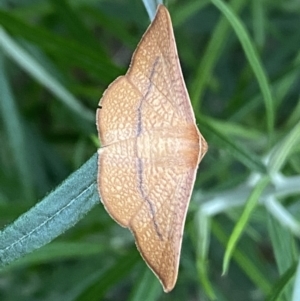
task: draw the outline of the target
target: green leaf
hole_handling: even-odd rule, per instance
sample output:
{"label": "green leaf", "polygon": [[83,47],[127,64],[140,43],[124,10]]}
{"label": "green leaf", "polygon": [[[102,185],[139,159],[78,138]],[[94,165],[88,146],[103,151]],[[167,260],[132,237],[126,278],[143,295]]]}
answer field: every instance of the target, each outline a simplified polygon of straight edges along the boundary
{"label": "green leaf", "polygon": [[[296,242],[290,231],[285,227],[280,224],[270,213],[267,220],[268,224],[269,237],[270,236],[274,251],[275,258],[280,275],[284,275],[295,263],[298,259],[299,255],[297,254],[298,252],[296,245]],[[289,285],[285,287],[284,293],[287,300],[291,300],[292,290],[292,285],[290,282]]]}
{"label": "green leaf", "polygon": [[100,78],[103,82],[111,81],[120,74],[121,69],[117,67],[110,61],[99,55],[98,48],[96,49],[91,48],[78,41],[67,38],[67,39],[54,34],[48,30],[42,27],[35,27],[20,20],[7,11],[0,11],[0,24],[10,33],[16,36],[20,36],[23,38],[36,44],[50,54],[55,56],[65,63],[67,62],[73,66],[77,65],[85,69],[88,73],[92,73],[96,78]]}
{"label": "green leaf", "polygon": [[[269,275],[264,275],[264,270],[259,268],[258,264],[254,263],[252,258],[251,258],[237,247],[232,254],[234,260],[242,269],[248,276],[251,281],[266,294],[270,292],[271,287],[271,281]],[[226,245],[228,238],[224,230],[224,225],[220,224],[216,221],[212,223],[212,232],[218,239],[224,247]]]}
{"label": "green leaf", "polygon": [[[230,28],[228,22],[224,17],[218,23],[208,44],[206,47],[206,50],[196,70],[196,74],[194,77],[190,91],[191,97],[193,104],[197,103],[197,106],[200,106],[202,100],[202,96],[207,85],[210,82],[214,68],[217,63],[222,51],[226,44],[226,40],[229,34],[229,30]],[[235,12],[239,12],[245,4],[246,0],[232,0],[230,3]],[[204,1],[192,2],[195,3],[201,3]],[[199,111],[196,107],[195,112]]]}
{"label": "green leaf", "polygon": [[98,55],[103,59],[108,59],[107,55],[103,48],[100,45],[102,44],[97,43],[96,40],[91,33],[86,27],[82,21],[80,17],[72,8],[66,0],[50,0],[51,3],[59,15],[62,21],[67,27],[72,34],[75,40],[81,40],[84,45],[88,45],[90,48],[95,49],[99,52]]}
{"label": "green leaf", "polygon": [[61,100],[61,101],[73,111],[83,118],[89,121],[94,121],[94,113],[93,113],[82,105],[66,88],[41,65],[39,63],[36,59],[17,43],[0,27],[0,44],[7,55],[9,56],[21,66],[24,70],[30,74],[38,81],[42,84]]}
{"label": "green leaf", "polygon": [[59,260],[73,259],[82,258],[93,255],[98,255],[102,252],[107,251],[105,246],[101,245],[97,243],[79,242],[52,242],[25,256],[11,263],[0,270],[0,274],[3,274],[7,272],[21,267],[23,268],[27,266],[33,265],[37,265],[45,263],[56,262]]}
{"label": "green leaf", "polygon": [[99,195],[97,191],[96,179],[97,171],[97,153],[78,170],[34,207],[20,217],[12,224],[0,232],[0,267],[10,263],[19,258],[48,243],[74,225],[89,211],[99,202]]}
{"label": "green leaf", "polygon": [[140,259],[137,249],[135,251],[127,253],[123,256],[119,257],[117,261],[108,269],[104,273],[100,275],[99,279],[95,279],[94,283],[93,283],[83,292],[80,295],[76,300],[79,301],[89,300],[90,301],[97,301],[102,299],[105,294],[108,290],[110,288],[118,283],[122,279],[126,277]]}
{"label": "green leaf", "polygon": [[298,258],[298,263],[297,268],[295,280],[293,293],[292,300],[292,301],[296,301],[300,300],[300,261]]}
{"label": "green leaf", "polygon": [[279,298],[287,285],[288,285],[293,278],[295,274],[295,272],[297,268],[297,264],[295,263],[294,262],[279,279],[280,280],[276,281],[271,290],[270,289],[271,292],[267,298],[266,297],[265,301],[273,301],[280,300]]}
{"label": "green leaf", "polygon": [[274,174],[278,172],[282,167],[286,161],[289,157],[294,147],[298,146],[300,141],[300,122],[298,122],[282,140],[277,143],[270,155],[269,161],[268,164],[268,169],[270,173],[270,174]]}
{"label": "green leaf", "polygon": [[227,272],[230,260],[231,257],[239,240],[247,225],[252,213],[255,208],[262,193],[270,181],[269,177],[265,176],[259,181],[253,190],[247,201],[246,205],[242,214],[240,218],[236,224],[227,244],[226,251],[224,256],[223,265],[223,275]]}
{"label": "green leaf", "polygon": [[6,138],[11,150],[15,163],[16,169],[18,174],[19,182],[22,183],[22,191],[24,194],[26,200],[34,198],[33,174],[29,164],[28,155],[28,149],[26,143],[26,137],[24,129],[24,125],[16,104],[15,100],[7,79],[7,75],[5,71],[5,67],[3,54],[0,52],[0,113],[6,132]]}
{"label": "green leaf", "polygon": [[144,273],[136,283],[128,300],[129,301],[141,301],[139,300],[148,301],[153,301],[158,300],[159,296],[163,294],[160,283],[149,268],[146,265],[144,268]]}
{"label": "green leaf", "polygon": [[[269,213],[273,215],[281,224],[282,226],[287,227],[288,227],[290,231],[294,233],[294,235],[300,237],[300,223],[294,216],[293,218],[292,212],[289,212],[274,196],[270,196],[265,199],[264,204],[267,209],[268,209]],[[279,191],[278,187],[277,186],[277,191]],[[278,178],[277,180],[277,185],[278,183]]]}
{"label": "green leaf", "polygon": [[215,122],[212,118],[206,117],[202,117],[199,125],[206,127],[211,133],[215,135],[221,145],[227,149],[229,153],[246,166],[251,170],[259,172],[265,174],[267,170],[265,166],[257,155],[249,149],[246,148],[237,141],[232,140],[228,135],[224,133],[224,129],[221,125],[221,123]]}
{"label": "green leaf", "polygon": [[216,7],[225,15],[238,37],[241,43],[246,55],[248,60],[257,79],[258,85],[259,85],[264,98],[266,113],[267,127],[269,134],[272,134],[274,126],[274,111],[273,102],[269,85],[268,80],[258,56],[251,40],[249,36],[245,27],[238,17],[227,4],[226,4],[221,0],[211,0]]}
{"label": "green leaf", "polygon": [[196,233],[195,237],[196,243],[196,262],[198,277],[201,283],[206,295],[211,299],[209,300],[215,300],[216,298],[213,288],[212,284],[209,279],[208,264],[207,265],[208,257],[208,253],[210,236],[209,234],[211,230],[210,227],[211,217],[205,214],[205,212],[200,208],[197,213],[195,217],[194,224],[195,224],[194,228]]}

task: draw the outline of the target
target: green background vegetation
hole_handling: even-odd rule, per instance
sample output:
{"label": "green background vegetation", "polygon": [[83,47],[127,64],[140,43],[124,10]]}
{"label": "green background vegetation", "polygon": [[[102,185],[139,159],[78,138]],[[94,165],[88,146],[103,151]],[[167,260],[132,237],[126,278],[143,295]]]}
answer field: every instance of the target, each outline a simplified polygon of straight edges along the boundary
{"label": "green background vegetation", "polygon": [[300,82],[300,33],[299,29],[300,7],[298,0],[252,0],[168,1],[182,67],[199,128],[209,144],[209,151],[200,166],[186,222],[178,281],[174,290],[165,295],[159,283],[140,257],[130,232],[116,224],[109,216],[99,201],[96,189],[96,151],[98,144],[95,122],[95,113],[99,99],[110,82],[126,72],[132,53],[149,23],[149,17],[142,0],[93,0],[77,1],[55,0],[0,0],[0,228],[0,301],[25,300],[214,300],[300,300],[300,273],[299,260],[300,212],[300,104],[299,100]]}

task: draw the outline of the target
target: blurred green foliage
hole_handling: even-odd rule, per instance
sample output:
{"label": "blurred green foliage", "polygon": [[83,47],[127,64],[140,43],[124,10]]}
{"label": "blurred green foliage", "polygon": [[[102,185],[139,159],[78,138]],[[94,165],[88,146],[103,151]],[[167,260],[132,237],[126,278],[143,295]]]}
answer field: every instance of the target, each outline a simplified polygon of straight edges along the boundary
{"label": "blurred green foliage", "polygon": [[[86,211],[79,206],[59,217],[61,229],[66,229],[74,224],[71,218],[76,213],[80,222],[49,244],[0,269],[0,301],[26,300],[176,300],[300,300],[300,296],[296,289],[300,284],[299,251],[300,222],[300,155],[300,104],[299,99],[300,75],[299,29],[300,9],[299,1],[238,0],[184,1],[169,0],[167,4],[172,18],[182,68],[200,130],[208,142],[209,150],[200,167],[186,223],[179,275],[175,290],[165,295],[158,281],[139,256],[129,231],[118,226],[109,216],[100,202],[83,218]],[[2,230],[41,200],[42,206],[46,206],[46,195],[77,169],[83,174],[88,170],[79,167],[95,153],[98,146],[94,116],[99,99],[111,81],[126,71],[133,51],[150,21],[142,0],[80,1],[52,0],[1,0],[0,5],[0,223]],[[4,230],[0,235],[0,258],[4,251],[3,243],[9,233]],[[54,229],[44,227],[43,232],[35,234],[40,240]],[[60,205],[61,200],[50,193],[49,198]],[[52,218],[50,209],[38,213]],[[32,244],[22,246],[25,251],[34,248]],[[29,226],[34,223],[32,216],[25,221]],[[80,185],[80,179],[72,176],[74,183]],[[23,235],[29,235],[25,226]],[[221,278],[222,270],[227,274]]]}

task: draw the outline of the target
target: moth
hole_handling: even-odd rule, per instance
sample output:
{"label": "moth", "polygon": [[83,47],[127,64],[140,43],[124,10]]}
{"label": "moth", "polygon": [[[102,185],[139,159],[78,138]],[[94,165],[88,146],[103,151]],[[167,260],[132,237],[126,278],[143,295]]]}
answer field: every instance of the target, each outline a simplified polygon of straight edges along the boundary
{"label": "moth", "polygon": [[126,74],[117,78],[107,89],[100,100],[96,115],[97,128],[102,146],[98,152],[98,188],[101,200],[107,211],[121,226],[129,228],[135,237],[137,247],[144,260],[161,282],[165,292],[171,291],[175,285],[177,278],[185,219],[199,163],[207,151],[207,143],[199,131],[195,123],[195,118],[180,66],[170,15],[166,7],[160,4],[154,19],[144,34],[133,55],[130,66]]}

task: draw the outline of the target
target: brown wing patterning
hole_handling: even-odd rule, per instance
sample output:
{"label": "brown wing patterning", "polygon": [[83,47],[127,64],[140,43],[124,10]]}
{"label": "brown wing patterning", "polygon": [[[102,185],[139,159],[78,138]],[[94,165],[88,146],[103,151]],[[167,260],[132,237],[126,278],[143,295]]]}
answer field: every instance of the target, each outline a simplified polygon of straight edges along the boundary
{"label": "brown wing patterning", "polygon": [[108,213],[119,223],[133,232],[137,246],[143,258],[160,280],[166,292],[172,290],[176,282],[178,270],[184,224],[198,165],[207,150],[207,144],[197,128],[194,115],[181,71],[170,17],[166,8],[160,4],[155,18],[143,36],[132,58],[131,64],[126,75],[119,77],[108,87],[100,101],[97,113],[97,126],[102,147],[99,151],[98,187],[101,199]]}

